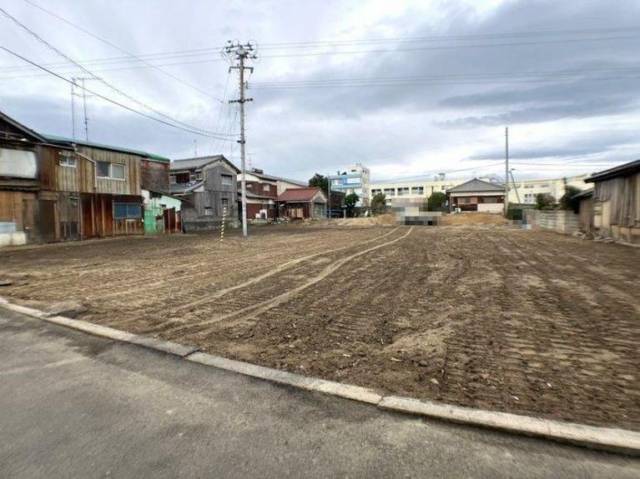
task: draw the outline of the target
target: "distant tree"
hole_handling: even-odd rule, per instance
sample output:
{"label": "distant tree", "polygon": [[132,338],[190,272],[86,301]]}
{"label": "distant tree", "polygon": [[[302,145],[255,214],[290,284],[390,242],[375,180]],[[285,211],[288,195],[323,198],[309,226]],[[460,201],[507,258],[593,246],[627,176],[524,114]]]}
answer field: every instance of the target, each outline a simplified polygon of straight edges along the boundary
{"label": "distant tree", "polygon": [[347,215],[351,217],[354,213],[354,210],[355,206],[359,200],[359,196],[355,193],[351,193],[347,195],[346,194],[344,201],[347,211]]}
{"label": "distant tree", "polygon": [[582,191],[578,188],[570,185],[566,185],[564,194],[560,200],[560,208],[567,210],[573,210],[576,214],[579,209],[579,205],[580,201],[579,198],[573,198]]}
{"label": "distant tree", "polygon": [[536,209],[541,210],[548,209],[552,209],[555,204],[555,199],[552,195],[545,193],[538,193],[535,198],[536,200]]}
{"label": "distant tree", "polygon": [[316,173],[308,182],[309,186],[313,187],[317,187],[320,188],[326,195],[328,192],[328,178],[320,174]]}
{"label": "distant tree", "polygon": [[371,200],[371,209],[373,214],[383,214],[386,210],[386,197],[384,193],[376,193]]}
{"label": "distant tree", "polygon": [[426,202],[427,211],[439,211],[443,209],[446,203],[447,199],[446,194],[442,192],[433,192],[429,197]]}

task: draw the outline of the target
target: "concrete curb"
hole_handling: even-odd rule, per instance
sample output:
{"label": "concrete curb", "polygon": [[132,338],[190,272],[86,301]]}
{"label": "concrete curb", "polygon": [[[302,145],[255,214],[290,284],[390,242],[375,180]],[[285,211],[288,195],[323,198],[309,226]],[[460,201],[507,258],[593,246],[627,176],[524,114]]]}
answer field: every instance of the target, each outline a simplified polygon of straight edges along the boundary
{"label": "concrete curb", "polygon": [[396,396],[385,396],[377,406],[381,409],[430,417],[468,425],[480,426],[529,436],[542,437],[553,440],[611,452],[621,453],[631,455],[640,455],[640,433],[622,429],[598,427],[544,419],[508,413],[475,409]]}
{"label": "concrete curb", "polygon": [[0,297],[0,304],[3,307],[12,311],[38,318],[44,321],[84,332],[92,335],[114,340],[133,344],[181,357],[185,357],[199,350],[199,348],[194,346],[189,346],[167,341],[160,340],[155,338],[137,335],[120,330],[88,322],[83,320],[73,319],[61,316],[51,316],[44,312],[39,311],[32,308],[12,304]]}
{"label": "concrete curb", "polygon": [[320,379],[307,377],[279,370],[256,365],[249,363],[227,359],[217,356],[201,353],[195,353],[185,359],[190,361],[261,379],[295,387],[310,391],[316,391],[366,403],[376,405],[382,400],[382,396],[373,390],[367,388],[339,383]]}
{"label": "concrete curb", "polygon": [[479,426],[524,435],[544,438],[589,448],[635,456],[640,456],[640,432],[613,428],[598,427],[550,420],[501,412],[475,409],[397,396],[384,396],[372,389],[309,377],[199,352],[198,348],[138,335],[81,320],[72,319],[60,316],[50,316],[35,309],[12,304],[0,296],[0,305],[4,308],[49,322],[97,336],[137,345],[177,356],[192,362],[252,377],[309,391],[313,391],[374,405],[383,410],[439,419],[472,426]]}

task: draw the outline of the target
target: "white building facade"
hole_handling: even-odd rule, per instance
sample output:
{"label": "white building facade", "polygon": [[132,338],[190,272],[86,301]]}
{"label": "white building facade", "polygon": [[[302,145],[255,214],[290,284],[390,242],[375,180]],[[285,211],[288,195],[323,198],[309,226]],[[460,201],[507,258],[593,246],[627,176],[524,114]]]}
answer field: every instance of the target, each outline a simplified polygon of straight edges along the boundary
{"label": "white building facade", "polygon": [[[374,182],[370,183],[369,197],[373,197],[376,193],[384,193],[389,206],[395,207],[416,206],[421,206],[429,196],[435,192],[440,192],[444,193],[449,189],[453,188],[467,181],[469,179],[440,179],[436,180],[410,180]],[[551,179],[522,180],[510,183],[509,198],[509,203],[535,204],[537,193],[550,194],[557,201],[564,195],[566,186],[574,186],[582,190],[587,189],[588,185],[583,180],[589,175],[582,175],[565,178]]]}
{"label": "white building facade", "polygon": [[343,192],[347,195],[354,193],[358,194],[359,200],[356,206],[361,207],[367,207],[370,203],[370,173],[369,169],[358,163],[337,174],[328,176],[331,190]]}

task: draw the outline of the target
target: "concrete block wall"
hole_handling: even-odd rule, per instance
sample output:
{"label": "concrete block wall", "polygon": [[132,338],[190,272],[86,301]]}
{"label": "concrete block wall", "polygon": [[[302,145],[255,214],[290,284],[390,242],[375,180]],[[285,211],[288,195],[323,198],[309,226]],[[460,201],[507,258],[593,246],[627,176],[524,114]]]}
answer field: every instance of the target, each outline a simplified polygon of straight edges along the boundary
{"label": "concrete block wall", "polygon": [[534,227],[551,230],[565,234],[571,234],[580,230],[579,220],[579,216],[571,211],[565,210],[525,210],[525,214],[526,222]]}

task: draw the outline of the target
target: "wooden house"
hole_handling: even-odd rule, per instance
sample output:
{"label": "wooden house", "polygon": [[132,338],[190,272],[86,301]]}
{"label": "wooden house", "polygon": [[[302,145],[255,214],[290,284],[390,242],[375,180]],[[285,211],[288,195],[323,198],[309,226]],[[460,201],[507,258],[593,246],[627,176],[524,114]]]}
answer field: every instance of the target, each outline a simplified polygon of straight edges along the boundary
{"label": "wooden house", "polygon": [[293,220],[298,219],[322,218],[326,217],[327,211],[327,199],[325,195],[319,188],[313,187],[288,189],[278,196],[278,204],[281,217],[286,217]]}
{"label": "wooden house", "polygon": [[237,199],[237,176],[240,170],[222,155],[211,156],[172,160],[170,167],[170,193],[183,201],[181,212],[182,227],[185,232],[191,232],[216,229],[220,227],[224,214],[227,221],[236,227],[239,221]]}
{"label": "wooden house", "polygon": [[504,185],[490,182],[475,178],[447,190],[446,191],[449,207],[451,211],[458,209],[462,211],[473,211],[495,213],[502,213],[504,206]]}
{"label": "wooden house", "polygon": [[12,229],[25,235],[25,242],[44,242],[92,238],[143,233],[143,201],[142,194],[144,171],[151,184],[156,185],[162,173],[167,179],[163,181],[168,190],[168,159],[140,151],[36,133],[3,114],[0,119],[0,223],[5,224],[4,229]]}

